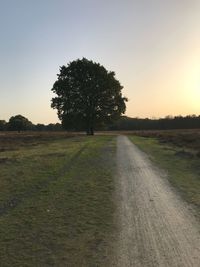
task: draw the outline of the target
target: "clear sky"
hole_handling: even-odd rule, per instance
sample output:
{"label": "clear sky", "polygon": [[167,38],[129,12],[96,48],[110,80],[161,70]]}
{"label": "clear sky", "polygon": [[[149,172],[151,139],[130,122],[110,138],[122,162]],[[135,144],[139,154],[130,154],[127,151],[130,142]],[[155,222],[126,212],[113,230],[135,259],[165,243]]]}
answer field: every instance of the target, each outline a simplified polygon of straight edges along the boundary
{"label": "clear sky", "polygon": [[126,115],[133,117],[163,117],[167,115],[175,115],[200,114],[200,0],[0,0],[0,119],[8,120],[10,116],[20,114],[26,117],[34,123],[54,123],[58,121],[56,111],[50,108],[50,101],[53,95],[51,89],[59,71],[59,66],[65,65],[70,61],[84,57],[100,63],[108,69],[116,72],[116,77],[124,87],[123,94],[129,98]]}

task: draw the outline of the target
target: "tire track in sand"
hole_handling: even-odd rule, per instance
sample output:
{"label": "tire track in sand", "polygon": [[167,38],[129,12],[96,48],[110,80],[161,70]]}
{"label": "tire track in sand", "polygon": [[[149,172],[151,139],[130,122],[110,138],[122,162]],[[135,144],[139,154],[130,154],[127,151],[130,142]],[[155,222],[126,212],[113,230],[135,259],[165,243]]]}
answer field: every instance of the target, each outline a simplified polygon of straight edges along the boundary
{"label": "tire track in sand", "polygon": [[181,200],[181,199],[170,186],[167,180],[163,177],[165,174],[153,165],[148,158],[146,154],[141,151],[125,136],[118,136],[117,161],[118,167],[117,186],[119,233],[116,256],[113,266],[128,267],[128,266],[143,267],[153,267],[157,266],[168,267],[200,267],[200,227],[189,206]]}

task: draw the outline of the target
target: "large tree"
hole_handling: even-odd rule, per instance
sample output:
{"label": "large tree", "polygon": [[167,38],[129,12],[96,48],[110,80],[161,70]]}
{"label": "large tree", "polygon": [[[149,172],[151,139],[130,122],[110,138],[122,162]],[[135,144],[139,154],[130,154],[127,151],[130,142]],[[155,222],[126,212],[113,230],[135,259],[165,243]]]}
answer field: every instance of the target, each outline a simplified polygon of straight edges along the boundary
{"label": "large tree", "polygon": [[115,77],[115,73],[107,71],[103,66],[98,63],[83,58],[71,62],[66,66],[60,67],[60,72],[57,80],[54,84],[52,90],[57,96],[52,99],[51,107],[57,109],[59,118],[62,122],[63,128],[71,130],[80,130],[85,129],[88,134],[93,134],[96,126],[102,123],[107,123],[119,117],[123,113],[125,112],[127,98],[123,97],[121,91],[123,88],[120,83]]}

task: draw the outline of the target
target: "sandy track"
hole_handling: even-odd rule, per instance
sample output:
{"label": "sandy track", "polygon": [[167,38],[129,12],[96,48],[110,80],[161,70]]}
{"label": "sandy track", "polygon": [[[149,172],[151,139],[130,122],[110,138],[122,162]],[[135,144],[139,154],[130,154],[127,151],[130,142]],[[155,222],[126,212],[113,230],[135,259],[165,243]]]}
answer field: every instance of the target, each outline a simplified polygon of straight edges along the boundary
{"label": "sandy track", "polygon": [[165,175],[149,161],[148,157],[129,141],[127,137],[119,135],[118,140],[117,161],[118,165],[117,192],[119,204],[118,214],[119,218],[119,236],[117,246],[117,255],[115,261],[114,266],[126,267],[131,266],[142,267],[149,266],[189,267],[191,266],[200,267],[200,228],[189,206],[180,199],[170,186],[167,181],[163,176]]}

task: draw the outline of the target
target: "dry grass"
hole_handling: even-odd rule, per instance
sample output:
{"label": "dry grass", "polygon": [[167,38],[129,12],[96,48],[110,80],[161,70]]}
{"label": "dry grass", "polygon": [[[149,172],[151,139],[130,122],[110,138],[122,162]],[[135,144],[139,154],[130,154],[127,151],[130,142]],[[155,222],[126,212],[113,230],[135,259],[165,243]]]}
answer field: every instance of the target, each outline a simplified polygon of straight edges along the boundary
{"label": "dry grass", "polygon": [[200,153],[200,129],[196,129],[194,130],[180,130],[160,131],[140,131],[130,132],[127,134],[133,134],[138,136],[156,138],[161,143],[167,143],[180,147],[184,149],[190,149],[195,152],[196,152],[196,154]]}
{"label": "dry grass", "polygon": [[198,135],[199,137],[199,131],[193,132],[188,131],[184,132],[170,131],[172,132],[140,132],[133,136],[129,136],[131,140],[150,156],[153,161],[162,168],[167,171],[169,180],[171,183],[186,200],[195,205],[199,214],[200,208],[200,157],[198,156],[199,142]]}

